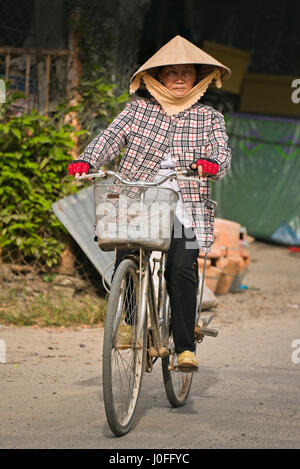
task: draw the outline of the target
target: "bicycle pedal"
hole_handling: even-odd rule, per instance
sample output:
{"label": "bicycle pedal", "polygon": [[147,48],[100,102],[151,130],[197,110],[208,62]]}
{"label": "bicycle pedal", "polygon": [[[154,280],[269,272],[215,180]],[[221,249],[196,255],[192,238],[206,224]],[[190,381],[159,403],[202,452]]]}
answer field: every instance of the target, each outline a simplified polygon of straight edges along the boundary
{"label": "bicycle pedal", "polygon": [[204,336],[205,335],[213,337],[216,337],[218,335],[218,331],[215,329],[201,328],[201,332]]}
{"label": "bicycle pedal", "polygon": [[195,337],[197,341],[201,341],[205,335],[208,336],[215,337],[218,335],[218,331],[215,329],[209,329],[205,327],[200,327],[202,326],[198,325],[195,328]]}

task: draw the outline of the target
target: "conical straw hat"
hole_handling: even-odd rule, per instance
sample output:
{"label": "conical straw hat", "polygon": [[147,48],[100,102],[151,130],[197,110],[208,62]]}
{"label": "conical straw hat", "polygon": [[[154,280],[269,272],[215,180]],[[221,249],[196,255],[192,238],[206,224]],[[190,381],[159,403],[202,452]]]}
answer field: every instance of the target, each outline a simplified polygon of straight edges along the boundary
{"label": "conical straw hat", "polygon": [[221,73],[221,80],[223,81],[227,79],[231,76],[231,70],[227,67],[189,41],[179,35],[175,37],[162,47],[149,59],[131,76],[130,83],[131,83],[137,75],[144,71],[148,70],[152,68],[166,65],[185,64],[200,64],[218,67]]}

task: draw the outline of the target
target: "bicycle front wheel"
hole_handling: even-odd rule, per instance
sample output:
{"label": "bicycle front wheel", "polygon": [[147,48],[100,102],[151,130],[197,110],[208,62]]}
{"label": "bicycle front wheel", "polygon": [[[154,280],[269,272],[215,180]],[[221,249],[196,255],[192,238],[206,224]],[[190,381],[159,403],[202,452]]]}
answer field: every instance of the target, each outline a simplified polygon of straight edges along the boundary
{"label": "bicycle front wheel", "polygon": [[171,405],[176,408],[184,405],[187,399],[191,388],[193,376],[193,372],[183,372],[177,369],[177,356],[175,351],[175,347],[172,334],[171,319],[171,312],[168,297],[166,306],[168,313],[168,322],[167,327],[170,329],[169,342],[168,346],[169,350],[169,355],[165,358],[162,359],[162,369],[164,385],[167,397]]}
{"label": "bicycle front wheel", "polygon": [[[116,271],[112,284],[107,307],[104,333],[103,354],[103,390],[105,410],[108,423],[113,433],[117,436],[121,436],[127,433],[132,426],[141,385],[145,361],[146,339],[146,323],[138,328],[139,288],[139,279],[136,272],[137,267],[133,260],[125,259],[120,264]],[[138,329],[143,330],[138,338]]]}

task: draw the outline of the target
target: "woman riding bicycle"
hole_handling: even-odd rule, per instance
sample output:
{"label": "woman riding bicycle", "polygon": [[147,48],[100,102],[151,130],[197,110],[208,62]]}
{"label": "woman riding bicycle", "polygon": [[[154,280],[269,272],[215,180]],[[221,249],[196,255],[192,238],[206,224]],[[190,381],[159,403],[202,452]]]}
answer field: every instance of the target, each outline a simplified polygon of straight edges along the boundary
{"label": "woman riding bicycle", "polygon": [[[134,96],[123,110],[108,127],[92,140],[80,157],[69,164],[69,173],[77,177],[87,173],[90,168],[97,168],[117,157],[125,145],[125,153],[118,170],[121,175],[128,180],[152,181],[172,168],[177,170],[193,168],[203,180],[201,185],[192,182],[174,181],[166,183],[171,188],[177,191],[179,196],[170,247],[168,253],[165,275],[171,308],[173,334],[178,361],[178,366],[191,370],[197,369],[198,363],[195,354],[195,340],[194,335],[197,287],[194,268],[199,252],[204,253],[209,252],[214,239],[214,211],[216,203],[210,199],[209,179],[218,180],[224,176],[230,167],[231,153],[228,147],[224,119],[221,113],[199,101],[209,86],[221,87],[221,82],[229,77],[231,73],[228,68],[182,37],[177,36],[157,51],[130,79],[130,93]],[[115,268],[120,264],[125,252],[118,250]]]}

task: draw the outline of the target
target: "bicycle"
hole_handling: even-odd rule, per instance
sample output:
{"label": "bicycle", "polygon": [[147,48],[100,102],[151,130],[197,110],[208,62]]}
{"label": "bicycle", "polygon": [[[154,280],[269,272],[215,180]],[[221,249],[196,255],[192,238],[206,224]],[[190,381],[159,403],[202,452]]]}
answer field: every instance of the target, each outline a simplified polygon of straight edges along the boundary
{"label": "bicycle", "polygon": [[[190,391],[194,372],[188,372],[178,367],[172,335],[171,313],[164,274],[170,237],[170,229],[166,239],[143,237],[140,232],[130,236],[122,230],[112,234],[112,229],[122,224],[121,218],[124,214],[124,206],[115,210],[116,200],[120,205],[120,182],[126,189],[133,187],[135,191],[140,191],[140,197],[135,195],[136,206],[138,215],[144,214],[144,221],[150,217],[149,211],[153,206],[153,200],[159,200],[151,188],[156,187],[156,191],[170,191],[169,197],[164,194],[163,200],[167,200],[170,221],[174,220],[174,210],[179,196],[170,189],[158,188],[162,183],[171,178],[196,181],[199,185],[200,180],[189,176],[195,174],[193,170],[171,171],[156,182],[128,181],[114,171],[102,170],[89,174],[85,178],[103,178],[114,175],[118,184],[113,184],[109,194],[107,183],[102,188],[100,183],[94,185],[96,220],[101,225],[97,232],[99,248],[109,250],[125,247],[132,250],[120,263],[114,275],[108,300],[104,332],[103,355],[103,393],[106,417],[111,431],[117,436],[122,436],[129,432],[132,427],[144,372],[151,372],[156,361],[161,357],[163,380],[168,400],[173,407],[184,406]],[[205,256],[201,287],[198,282],[197,306],[195,328],[195,341],[201,343],[205,335],[217,337],[218,331],[206,328],[212,317],[208,320],[204,319],[199,323],[200,318],[207,256]],[[113,213],[115,219],[105,235],[103,231],[104,219],[108,222]],[[152,251],[160,251],[160,257],[153,259],[154,267],[151,271],[150,256]],[[155,292],[153,275],[157,263],[158,286]],[[107,199],[112,204],[107,210]]]}

